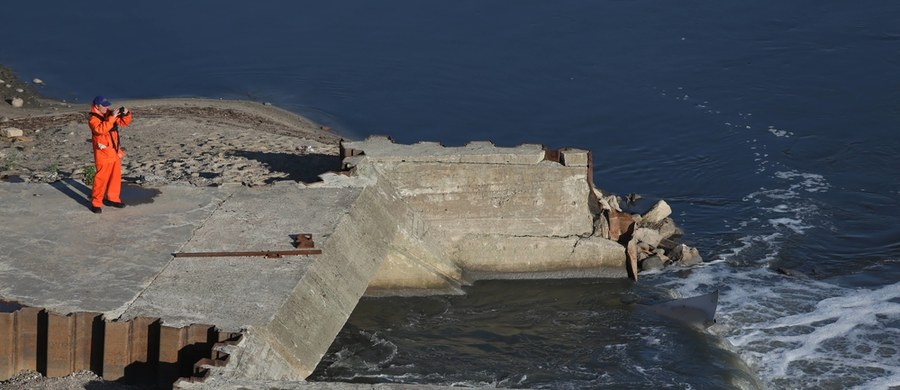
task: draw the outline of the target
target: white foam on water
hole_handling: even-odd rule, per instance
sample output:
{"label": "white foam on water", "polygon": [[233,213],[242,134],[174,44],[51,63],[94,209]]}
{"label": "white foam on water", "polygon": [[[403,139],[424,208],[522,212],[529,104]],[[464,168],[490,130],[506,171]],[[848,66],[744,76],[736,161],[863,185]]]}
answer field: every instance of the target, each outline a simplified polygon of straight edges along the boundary
{"label": "white foam on water", "polygon": [[769,223],[774,227],[784,226],[790,229],[794,232],[798,234],[803,234],[805,230],[811,228],[812,226],[803,223],[803,220],[799,219],[787,218],[777,218],[773,219],[768,219]]}
{"label": "white foam on water", "polygon": [[791,190],[801,189],[810,192],[822,192],[827,191],[830,187],[830,185],[822,175],[809,173],[804,173],[792,170],[793,171],[780,171],[775,173],[775,177],[781,179],[795,181],[789,188]]}
{"label": "white foam on water", "polygon": [[728,338],[736,348],[761,370],[761,374],[773,383],[794,386],[799,384],[867,388],[878,388],[875,383],[900,384],[900,331],[897,327],[900,316],[900,283],[872,290],[849,290],[826,286],[820,289],[822,283],[806,281],[791,286],[793,296],[777,293],[778,300],[812,298],[824,293],[834,296],[822,298],[811,308],[765,305],[766,311],[757,310],[755,316],[760,321],[732,332]]}
{"label": "white foam on water", "polygon": [[710,331],[725,338],[764,381],[773,388],[818,388],[825,387],[877,389],[900,385],[900,282],[875,289],[849,289],[806,278],[793,278],[777,274],[763,267],[744,269],[720,265],[696,268],[688,279],[672,280],[662,284],[685,298],[717,288],[721,289],[717,321]]}
{"label": "white foam on water", "polygon": [[[662,287],[669,287],[676,296],[689,297],[720,289],[717,323],[708,330],[721,336],[758,374],[768,388],[838,388],[883,389],[900,385],[900,283],[872,289],[850,289],[807,278],[790,277],[773,272],[768,266],[778,258],[785,241],[797,242],[812,229],[830,225],[828,209],[821,208],[814,195],[829,191],[832,187],[823,175],[795,170],[776,160],[770,160],[765,142],[756,135],[759,131],[775,139],[795,137],[794,132],[772,126],[762,127],[751,123],[752,113],[736,113],[740,119],[723,120],[726,128],[747,131],[746,145],[756,165],[755,174],[770,172],[771,184],[745,196],[742,200],[756,210],[749,215],[729,217],[729,223],[735,226],[732,231],[744,234],[733,244],[708,257],[715,260],[695,267],[687,277],[680,273],[663,272],[649,276]],[[713,105],[705,101],[700,109],[709,110]]]}
{"label": "white foam on water", "polygon": [[[387,348],[391,351],[386,357],[379,362],[375,363],[366,363],[368,369],[373,370],[387,365],[397,357],[399,349],[396,344],[383,338],[379,337],[378,332],[368,334],[368,335],[373,347],[377,347],[382,346]],[[364,334],[366,332],[360,332]]]}
{"label": "white foam on water", "polygon": [[831,186],[822,175],[783,169],[772,176],[779,188],[763,188],[745,197],[744,201],[754,204],[761,218],[753,217],[739,224],[748,234],[738,240],[738,245],[714,256],[715,261],[696,268],[688,278],[680,279],[672,278],[661,284],[683,297],[705,293],[717,288],[721,290],[716,324],[709,330],[723,337],[770,388],[840,388],[881,389],[900,385],[900,282],[874,289],[851,289],[807,278],[796,278],[778,274],[769,269],[769,264],[777,258],[784,241],[789,237],[803,236],[812,227],[827,224],[827,218],[806,194],[827,191]]}
{"label": "white foam on water", "polygon": [[[758,375],[768,388],[838,388],[883,389],[900,385],[900,283],[871,289],[851,289],[807,278],[785,276],[772,271],[768,266],[780,256],[785,240],[797,241],[815,227],[830,225],[827,209],[823,210],[814,199],[815,194],[830,191],[831,185],[823,175],[791,169],[776,161],[769,161],[765,144],[750,136],[745,143],[757,162],[757,175],[772,167],[771,184],[745,196],[742,200],[756,210],[741,220],[733,215],[734,231],[745,234],[734,244],[709,257],[716,259],[693,269],[688,277],[665,272],[654,276],[662,287],[671,288],[677,296],[689,297],[720,289],[717,323],[708,330],[722,337]],[[779,138],[795,136],[792,132],[768,126],[767,133]],[[750,124],[728,121],[725,126],[742,127]],[[750,115],[738,114],[748,122]]]}
{"label": "white foam on water", "polygon": [[789,137],[794,135],[794,133],[789,131],[778,129],[773,126],[769,126],[768,131],[777,137],[782,138],[789,138]]}

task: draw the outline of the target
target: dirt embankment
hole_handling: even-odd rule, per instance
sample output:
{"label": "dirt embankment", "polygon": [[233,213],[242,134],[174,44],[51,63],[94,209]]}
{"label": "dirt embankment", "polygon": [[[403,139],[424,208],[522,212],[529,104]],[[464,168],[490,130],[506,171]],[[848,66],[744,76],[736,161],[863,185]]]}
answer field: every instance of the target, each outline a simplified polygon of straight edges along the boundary
{"label": "dirt embankment", "polygon": [[[283,180],[309,182],[316,181],[319,174],[339,168],[338,153],[339,136],[304,118],[279,108],[254,102],[180,98],[123,101],[111,100],[114,106],[126,106],[134,113],[133,125],[120,129],[121,144],[126,153],[123,163],[123,180],[143,184],[159,184],[182,182],[197,185],[218,185],[226,183],[242,183],[246,185],[261,185]],[[0,179],[11,181],[46,182],[69,178],[80,179],[93,163],[90,141],[90,131],[87,125],[89,105],[67,103],[44,98],[38,92],[40,84],[16,79],[10,70],[0,66],[0,135]],[[9,128],[22,130],[22,136],[8,137],[2,134]],[[14,107],[13,98],[22,98],[23,107]]]}

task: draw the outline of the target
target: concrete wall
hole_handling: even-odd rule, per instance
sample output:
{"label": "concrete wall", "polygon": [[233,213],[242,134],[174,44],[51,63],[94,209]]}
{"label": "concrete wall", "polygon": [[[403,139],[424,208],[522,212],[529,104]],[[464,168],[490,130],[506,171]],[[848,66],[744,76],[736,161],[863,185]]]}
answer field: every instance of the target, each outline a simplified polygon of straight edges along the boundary
{"label": "concrete wall", "polygon": [[368,295],[395,295],[399,292],[439,288],[442,282],[432,277],[438,275],[450,280],[446,286],[467,284],[478,278],[494,278],[509,274],[555,275],[559,277],[600,276],[625,277],[625,248],[615,242],[594,236],[594,222],[599,213],[591,182],[591,157],[588,151],[571,149],[549,152],[538,145],[523,145],[513,148],[500,148],[485,142],[475,142],[463,147],[446,147],[433,143],[406,145],[396,144],[384,137],[371,137],[365,141],[344,143],[342,150],[348,151],[343,165],[360,178],[377,177],[380,182],[387,182],[386,191],[393,191],[412,212],[406,217],[416,225],[416,229],[403,229],[409,241],[403,251],[393,250],[370,283]]}
{"label": "concrete wall", "polygon": [[448,233],[453,240],[469,234],[494,234],[518,236],[558,236],[591,235],[594,220],[588,202],[591,191],[586,181],[584,167],[568,167],[550,161],[527,165],[455,163],[376,163],[383,174],[392,184],[401,197],[431,225]]}
{"label": "concrete wall", "polygon": [[[312,372],[353,310],[379,268],[383,263],[398,264],[406,269],[392,280],[392,286],[414,285],[418,287],[455,288],[449,281],[460,276],[461,272],[429,251],[427,245],[422,245],[418,238],[425,234],[425,224],[383,178],[376,178],[373,184],[366,187],[347,214],[339,221],[333,233],[321,246],[323,253],[310,267],[269,324],[248,329],[245,342],[246,350],[235,370],[236,377],[293,380],[302,380]],[[418,265],[421,259],[431,259],[423,265]]]}

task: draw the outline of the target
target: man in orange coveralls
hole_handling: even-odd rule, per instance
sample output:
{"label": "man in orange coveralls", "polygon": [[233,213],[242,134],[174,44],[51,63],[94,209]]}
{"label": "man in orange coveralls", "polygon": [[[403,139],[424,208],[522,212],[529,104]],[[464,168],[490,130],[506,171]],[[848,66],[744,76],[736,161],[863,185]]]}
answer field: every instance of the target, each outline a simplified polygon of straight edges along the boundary
{"label": "man in orange coveralls", "polygon": [[96,96],[93,100],[89,120],[89,124],[92,134],[92,144],[96,171],[93,182],[91,201],[91,211],[95,213],[101,213],[105,193],[108,200],[107,205],[118,208],[125,207],[120,198],[121,190],[121,159],[124,155],[124,151],[120,148],[118,129],[127,126],[132,122],[132,113],[126,108],[122,107],[115,110],[109,108],[111,102],[102,96]]}

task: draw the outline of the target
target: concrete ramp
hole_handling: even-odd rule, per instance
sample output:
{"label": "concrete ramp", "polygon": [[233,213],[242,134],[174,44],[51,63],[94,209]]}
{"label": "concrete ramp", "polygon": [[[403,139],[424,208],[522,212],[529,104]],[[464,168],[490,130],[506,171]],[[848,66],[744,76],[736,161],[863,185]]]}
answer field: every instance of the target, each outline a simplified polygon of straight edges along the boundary
{"label": "concrete ramp", "polygon": [[[273,259],[260,256],[224,256],[220,257],[177,257],[170,262],[124,313],[126,319],[141,316],[162,317],[169,325],[178,326],[198,322],[212,323],[223,329],[237,331],[243,328],[268,324],[274,315],[314,262],[325,259],[318,256],[289,256]],[[305,188],[295,185],[280,185],[269,187],[238,187],[222,203],[192,234],[177,252],[184,254],[200,252],[252,252],[293,250],[293,234],[311,233],[313,241],[320,246],[331,236],[341,217],[346,214],[359,195],[360,188]]]}

